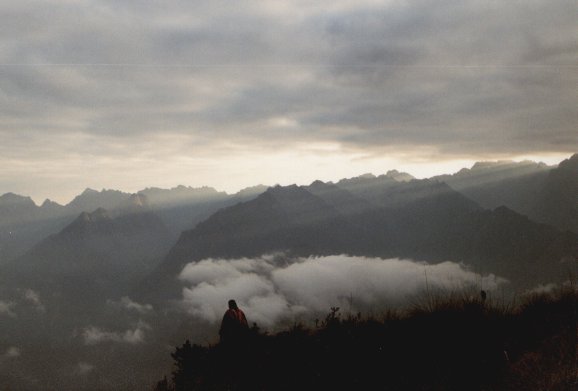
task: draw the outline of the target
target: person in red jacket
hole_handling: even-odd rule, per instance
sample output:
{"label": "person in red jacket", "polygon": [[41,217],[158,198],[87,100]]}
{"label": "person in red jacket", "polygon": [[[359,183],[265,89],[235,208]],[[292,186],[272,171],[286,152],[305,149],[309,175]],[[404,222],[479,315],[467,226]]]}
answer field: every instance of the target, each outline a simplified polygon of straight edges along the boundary
{"label": "person in red jacket", "polygon": [[242,343],[246,336],[249,328],[246,317],[243,311],[239,309],[235,300],[230,299],[228,303],[229,308],[224,314],[219,332],[221,343],[230,344],[238,344]]}

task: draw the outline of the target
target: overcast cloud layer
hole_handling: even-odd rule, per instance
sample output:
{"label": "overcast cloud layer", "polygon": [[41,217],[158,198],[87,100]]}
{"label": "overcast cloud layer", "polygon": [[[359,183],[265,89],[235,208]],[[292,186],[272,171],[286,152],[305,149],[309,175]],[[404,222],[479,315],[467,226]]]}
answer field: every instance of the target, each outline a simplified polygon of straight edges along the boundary
{"label": "overcast cloud layer", "polygon": [[413,300],[424,300],[424,292],[466,292],[471,288],[493,291],[507,281],[494,275],[481,276],[456,263],[449,262],[433,265],[408,260],[353,257],[343,255],[292,260],[290,265],[276,266],[272,257],[265,257],[257,259],[219,260],[210,259],[186,265],[179,277],[185,284],[182,303],[184,309],[197,318],[213,323],[220,321],[228,300],[234,298],[246,313],[251,322],[256,322],[261,326],[272,327],[284,321],[293,322],[297,319],[310,319],[328,314],[331,307],[340,307],[344,313],[361,311],[366,315],[371,312],[379,313],[386,309],[410,306]]}
{"label": "overcast cloud layer", "polygon": [[371,0],[293,1],[209,1],[5,0],[0,5],[0,192],[13,191],[35,195],[71,196],[85,186],[120,187],[132,191],[149,185],[204,184],[226,189],[263,182],[295,182],[330,178],[336,168],[350,169],[339,176],[379,169],[420,167],[424,163],[527,156],[563,156],[578,151],[578,91],[578,37],[575,1],[543,0],[501,2],[480,0],[382,1]]}

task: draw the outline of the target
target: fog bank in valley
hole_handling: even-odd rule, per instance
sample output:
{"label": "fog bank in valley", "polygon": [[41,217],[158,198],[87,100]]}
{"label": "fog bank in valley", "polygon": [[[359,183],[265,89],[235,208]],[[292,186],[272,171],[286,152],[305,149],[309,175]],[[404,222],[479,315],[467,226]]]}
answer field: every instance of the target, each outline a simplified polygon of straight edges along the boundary
{"label": "fog bank in valley", "polygon": [[385,309],[409,305],[425,292],[463,290],[471,288],[494,291],[508,281],[492,274],[481,275],[458,263],[448,262],[432,265],[405,259],[384,259],[338,255],[333,256],[292,259],[280,265],[275,256],[265,256],[261,258],[228,260],[218,259],[208,259],[186,265],[178,277],[184,284],[181,304],[188,313],[210,323],[219,322],[227,299],[235,298],[252,322],[269,328],[297,320],[312,320],[329,312],[332,307],[340,307],[343,312],[376,313]]}

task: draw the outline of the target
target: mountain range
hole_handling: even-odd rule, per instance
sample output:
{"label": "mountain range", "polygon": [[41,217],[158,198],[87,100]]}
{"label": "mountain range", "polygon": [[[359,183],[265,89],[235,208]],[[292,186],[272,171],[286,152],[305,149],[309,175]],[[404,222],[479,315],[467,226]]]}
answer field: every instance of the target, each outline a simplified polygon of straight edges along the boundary
{"label": "mountain range", "polygon": [[131,195],[117,190],[86,190],[65,206],[47,200],[39,207],[30,198],[10,193],[0,196],[0,263],[26,271],[44,265],[47,276],[75,266],[78,258],[86,259],[82,267],[88,276],[95,271],[96,259],[107,259],[102,268],[119,267],[124,262],[124,274],[133,276],[123,282],[139,280],[145,270],[151,273],[142,285],[149,292],[151,281],[172,281],[186,263],[212,257],[229,258],[252,257],[274,252],[284,252],[298,256],[341,254],[386,257],[407,257],[428,262],[455,261],[503,275],[510,279],[535,283],[540,279],[516,276],[520,270],[529,275],[545,275],[531,270],[553,270],[552,264],[572,254],[575,236],[578,232],[578,153],[555,167],[533,162],[482,162],[453,174],[418,180],[407,174],[393,170],[379,177],[369,174],[333,182],[316,181],[307,186],[256,186],[232,195],[207,187],[195,188],[180,186],[170,189],[148,188]]}
{"label": "mountain range", "polygon": [[[115,190],[100,190],[87,189],[66,205],[61,205],[47,199],[38,207],[31,198],[10,193],[0,196],[0,264],[22,255],[34,245],[50,235],[57,233],[71,223],[83,212],[91,213],[100,208],[104,209],[112,216],[123,214],[130,205],[131,194]],[[251,198],[263,191],[267,187],[260,185],[230,195],[208,187],[196,188],[181,186],[169,189],[148,188],[138,192],[156,215],[161,218],[171,236],[169,242],[177,239],[181,231],[192,228],[197,223],[201,221],[220,208]]]}
{"label": "mountain range", "polygon": [[[510,280],[516,288],[524,288],[564,278],[567,271],[561,262],[578,254],[578,234],[537,222],[503,205],[493,209],[487,209],[438,179],[399,181],[390,176],[366,176],[340,181],[335,184],[317,181],[308,186],[278,186],[271,188],[253,200],[220,210],[191,230],[184,232],[143,290],[150,293],[155,286],[167,289],[174,286],[175,278],[187,263],[209,258],[235,259],[257,257],[265,254],[281,252],[296,257],[319,256],[341,254],[386,258],[407,258],[436,264],[448,260],[465,264],[480,272],[497,274]],[[552,171],[548,177],[556,178],[563,167]],[[538,202],[544,193],[537,193],[535,197]],[[501,177],[497,182],[505,186]]]}
{"label": "mountain range", "polygon": [[[482,162],[454,174],[421,179],[394,170],[378,176],[367,174],[334,182],[315,181],[306,186],[256,186],[231,195],[208,187],[196,188],[181,186],[170,189],[148,188],[132,194],[115,190],[86,190],[64,206],[47,200],[38,207],[29,197],[8,193],[0,197],[0,362],[7,362],[8,352],[14,356],[9,376],[0,372],[0,384],[23,382],[19,389],[103,389],[109,387],[99,381],[123,383],[129,370],[141,379],[155,379],[171,369],[158,367],[168,353],[166,348],[192,335],[202,340],[216,334],[213,326],[182,308],[186,286],[179,278],[185,266],[207,259],[244,260],[266,256],[280,270],[307,259],[346,255],[356,259],[407,259],[432,265],[452,261],[479,275],[494,274],[509,281],[508,288],[519,292],[535,288],[546,289],[550,283],[563,283],[574,270],[578,249],[578,153],[554,167],[532,162]],[[70,383],[70,373],[84,380]],[[34,383],[26,382],[34,373]]]}

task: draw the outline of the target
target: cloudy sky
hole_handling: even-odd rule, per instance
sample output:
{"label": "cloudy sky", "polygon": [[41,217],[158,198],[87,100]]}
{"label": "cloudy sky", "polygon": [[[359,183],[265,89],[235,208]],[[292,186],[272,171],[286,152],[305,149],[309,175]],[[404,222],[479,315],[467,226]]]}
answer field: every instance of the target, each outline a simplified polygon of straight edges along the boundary
{"label": "cloudy sky", "polygon": [[315,179],[331,180],[371,172],[378,174],[397,168],[421,177],[456,170],[477,160],[533,158],[554,164],[578,151],[578,36],[575,1],[548,0],[500,1],[478,0],[385,1],[373,0],[274,1],[46,0],[3,0],[0,5],[0,194],[9,191],[32,196],[38,202],[47,196],[63,203],[87,187],[135,191],[148,186],[207,185],[231,192],[253,184],[308,183]]}

